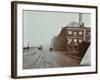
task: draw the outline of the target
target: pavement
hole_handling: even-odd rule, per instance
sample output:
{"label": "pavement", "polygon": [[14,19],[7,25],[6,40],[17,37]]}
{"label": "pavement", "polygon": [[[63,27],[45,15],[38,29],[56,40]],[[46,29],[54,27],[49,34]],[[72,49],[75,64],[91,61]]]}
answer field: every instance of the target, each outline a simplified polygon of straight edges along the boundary
{"label": "pavement", "polygon": [[32,49],[34,50],[26,51],[23,53],[23,69],[31,69],[46,68],[50,68],[65,67],[70,67],[79,66],[80,61],[77,59],[73,58],[69,56],[67,56],[66,57],[65,52],[55,51],[45,51],[36,49]]}

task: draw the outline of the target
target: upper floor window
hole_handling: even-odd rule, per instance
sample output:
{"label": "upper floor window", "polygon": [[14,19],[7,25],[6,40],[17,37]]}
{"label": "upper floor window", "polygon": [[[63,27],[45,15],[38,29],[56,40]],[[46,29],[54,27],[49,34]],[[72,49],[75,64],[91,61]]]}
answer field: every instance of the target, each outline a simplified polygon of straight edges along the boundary
{"label": "upper floor window", "polygon": [[74,36],[77,36],[77,32],[74,32]]}
{"label": "upper floor window", "polygon": [[88,35],[92,34],[90,33],[92,32],[88,32]]}
{"label": "upper floor window", "polygon": [[71,35],[72,33],[72,31],[68,31],[68,34]]}
{"label": "upper floor window", "polygon": [[81,32],[80,30],[79,35],[82,35],[82,31]]}

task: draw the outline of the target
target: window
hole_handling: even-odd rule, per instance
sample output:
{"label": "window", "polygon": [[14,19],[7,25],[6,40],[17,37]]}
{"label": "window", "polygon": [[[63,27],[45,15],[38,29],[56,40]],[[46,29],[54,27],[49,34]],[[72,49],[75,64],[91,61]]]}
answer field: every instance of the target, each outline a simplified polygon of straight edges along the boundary
{"label": "window", "polygon": [[82,39],[79,39],[79,43],[82,43]]}
{"label": "window", "polygon": [[74,32],[74,36],[77,36],[77,32]]}
{"label": "window", "polygon": [[82,31],[81,32],[80,30],[79,35],[82,35]]}
{"label": "window", "polygon": [[72,39],[68,39],[68,43],[69,45],[72,41]]}
{"label": "window", "polygon": [[88,35],[92,34],[90,33],[92,32],[88,32]]}
{"label": "window", "polygon": [[77,42],[77,39],[74,39],[74,42]]}
{"label": "window", "polygon": [[91,38],[87,38],[86,42],[87,40],[87,42],[91,42]]}
{"label": "window", "polygon": [[68,34],[71,35],[72,33],[72,31],[68,31]]}

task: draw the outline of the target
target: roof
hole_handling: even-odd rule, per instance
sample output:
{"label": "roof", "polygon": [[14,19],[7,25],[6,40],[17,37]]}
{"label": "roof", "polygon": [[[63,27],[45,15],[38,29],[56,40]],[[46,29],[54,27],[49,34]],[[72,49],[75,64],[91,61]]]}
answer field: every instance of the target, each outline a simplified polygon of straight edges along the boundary
{"label": "roof", "polygon": [[69,28],[74,29],[78,28],[76,29],[91,29],[88,27],[80,27],[80,24],[74,21],[70,23],[66,26],[63,28],[67,28],[68,29]]}
{"label": "roof", "polygon": [[66,26],[73,27],[80,27],[80,24],[74,21],[70,23]]}

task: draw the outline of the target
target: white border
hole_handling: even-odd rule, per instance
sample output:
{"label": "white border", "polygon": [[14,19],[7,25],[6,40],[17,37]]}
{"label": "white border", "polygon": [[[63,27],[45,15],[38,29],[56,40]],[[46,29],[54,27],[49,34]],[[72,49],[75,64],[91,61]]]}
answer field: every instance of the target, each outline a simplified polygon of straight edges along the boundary
{"label": "white border", "polygon": [[[40,75],[53,74],[57,74],[70,73],[74,73],[87,72],[91,72],[96,71],[96,60],[95,62],[96,54],[95,56],[96,52],[95,52],[96,50],[96,33],[95,35],[96,31],[96,10],[92,8],[82,8],[74,7],[76,8],[72,7],[65,7],[53,6],[37,5],[20,4],[19,4],[17,6],[17,76],[31,76]],[[92,49],[91,54],[91,66],[78,67],[74,67],[60,68],[43,69],[39,69],[23,70],[22,67],[22,56],[23,58],[22,53],[22,10],[25,10],[23,9],[28,10],[38,10],[51,11],[55,11],[70,12],[76,12],[87,13],[91,13],[91,33],[92,31],[91,36],[91,51]]]}

